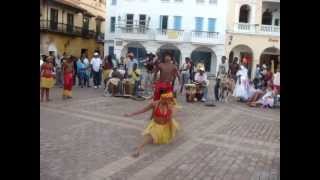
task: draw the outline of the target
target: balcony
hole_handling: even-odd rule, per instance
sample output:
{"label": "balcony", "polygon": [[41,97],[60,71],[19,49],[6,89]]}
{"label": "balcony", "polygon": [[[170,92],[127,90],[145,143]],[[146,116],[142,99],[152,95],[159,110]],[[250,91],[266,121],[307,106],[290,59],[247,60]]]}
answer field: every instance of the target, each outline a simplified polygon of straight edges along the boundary
{"label": "balcony", "polygon": [[251,24],[247,23],[235,23],[234,30],[234,32],[241,33],[249,34],[264,35],[270,35],[279,36],[280,34],[280,26],[268,25]]}
{"label": "balcony", "polygon": [[199,44],[223,44],[223,40],[219,34],[218,32],[214,32],[200,31],[192,31],[191,34],[191,42]]}
{"label": "balcony", "polygon": [[167,29],[159,29],[156,31],[155,40],[162,41],[176,42],[180,42],[184,41],[184,30]]}
{"label": "balcony", "polygon": [[277,35],[280,34],[280,26],[268,25],[261,25],[260,28],[260,32],[273,35]]}
{"label": "balcony", "polygon": [[87,38],[95,38],[96,36],[96,35],[95,31],[87,29],[82,27],[78,27],[73,25],[56,22],[48,20],[40,20],[40,31],[47,32],[51,32],[63,34],[73,36],[77,36]]}
{"label": "balcony", "polygon": [[152,38],[153,38],[153,34],[151,33],[150,29],[145,26],[123,25],[122,26],[118,26],[113,28],[113,30],[111,26],[110,38],[128,39],[133,40],[148,40]]}

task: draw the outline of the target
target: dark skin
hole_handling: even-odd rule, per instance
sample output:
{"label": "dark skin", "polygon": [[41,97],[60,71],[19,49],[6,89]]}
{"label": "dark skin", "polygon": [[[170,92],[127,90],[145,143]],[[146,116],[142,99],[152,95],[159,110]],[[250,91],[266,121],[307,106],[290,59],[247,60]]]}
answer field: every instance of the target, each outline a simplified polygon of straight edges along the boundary
{"label": "dark skin", "polygon": [[[49,89],[47,88],[41,88],[41,102],[43,102],[44,97],[44,93],[46,96],[46,100],[47,102],[51,100],[49,97]],[[51,56],[47,57],[45,64],[49,64],[50,67],[53,68],[53,58],[54,57]],[[41,68],[41,74],[45,73],[43,70],[43,68]],[[44,66],[43,64],[42,67]],[[41,77],[40,78],[41,80]]]}
{"label": "dark skin", "polygon": [[[127,113],[123,116],[127,117],[131,117],[140,114],[144,113],[150,110],[154,110],[157,106],[158,108],[159,106],[160,112],[165,113],[170,109],[172,112],[171,116],[167,117],[169,118],[169,121],[171,121],[174,111],[173,105],[171,105],[171,99],[163,99],[158,101],[152,102],[142,109],[138,111],[131,113]],[[136,149],[134,153],[131,155],[134,157],[138,157],[142,152],[145,145],[153,143],[153,141],[152,136],[148,134],[144,136],[143,141]],[[166,121],[166,119],[158,117],[155,117],[152,115],[155,122],[161,123]]]}
{"label": "dark skin", "polygon": [[169,55],[166,55],[164,59],[164,63],[161,63],[156,66],[154,70],[154,83],[156,80],[157,74],[160,70],[160,80],[158,81],[165,82],[171,82],[177,77],[180,84],[180,79],[178,70],[176,66],[177,65],[175,65],[171,63],[172,59]]}

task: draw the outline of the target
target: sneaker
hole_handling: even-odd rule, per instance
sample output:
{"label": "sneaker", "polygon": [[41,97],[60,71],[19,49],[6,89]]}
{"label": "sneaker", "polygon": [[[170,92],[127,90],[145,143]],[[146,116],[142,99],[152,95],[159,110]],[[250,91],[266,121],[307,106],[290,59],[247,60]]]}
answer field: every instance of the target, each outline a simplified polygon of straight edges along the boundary
{"label": "sneaker", "polygon": [[94,86],[95,89],[97,89],[97,86]]}
{"label": "sneaker", "polygon": [[204,98],[201,99],[202,102],[206,102],[207,100]]}

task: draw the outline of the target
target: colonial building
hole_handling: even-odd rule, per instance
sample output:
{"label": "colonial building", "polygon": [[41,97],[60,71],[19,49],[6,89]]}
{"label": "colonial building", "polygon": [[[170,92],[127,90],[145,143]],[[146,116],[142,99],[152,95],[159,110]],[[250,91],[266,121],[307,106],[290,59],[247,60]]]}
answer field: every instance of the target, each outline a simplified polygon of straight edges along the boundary
{"label": "colonial building", "polygon": [[105,54],[115,54],[118,59],[129,51],[133,52],[137,58],[142,58],[146,52],[154,53],[168,51],[173,54],[177,63],[181,65],[184,61],[186,57],[191,57],[193,61],[197,62],[202,61],[205,65],[206,70],[212,74],[216,74],[218,63],[220,62],[221,56],[225,55],[225,37],[226,23],[227,1],[221,0],[111,0],[107,2]]}
{"label": "colonial building", "polygon": [[226,48],[226,53],[229,57],[229,61],[233,59],[233,57],[238,57],[242,62],[245,58],[249,63],[249,67],[252,79],[256,64],[269,64],[274,72],[280,65],[280,0],[229,0],[227,23]]}
{"label": "colonial building", "polygon": [[40,54],[49,54],[50,51],[55,55],[66,53],[79,57],[83,52],[87,52],[90,57],[96,49],[103,53],[104,39],[104,17],[106,8],[106,4],[105,0],[40,0]]}

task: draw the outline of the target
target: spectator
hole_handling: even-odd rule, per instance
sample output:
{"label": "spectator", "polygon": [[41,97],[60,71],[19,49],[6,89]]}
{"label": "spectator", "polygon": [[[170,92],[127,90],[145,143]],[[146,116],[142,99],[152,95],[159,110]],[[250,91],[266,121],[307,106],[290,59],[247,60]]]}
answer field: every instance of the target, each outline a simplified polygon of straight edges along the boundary
{"label": "spectator", "polygon": [[94,86],[95,90],[96,88],[100,88],[101,80],[101,71],[102,61],[97,52],[96,53],[95,51],[94,56],[91,61],[92,70],[93,76]]}

